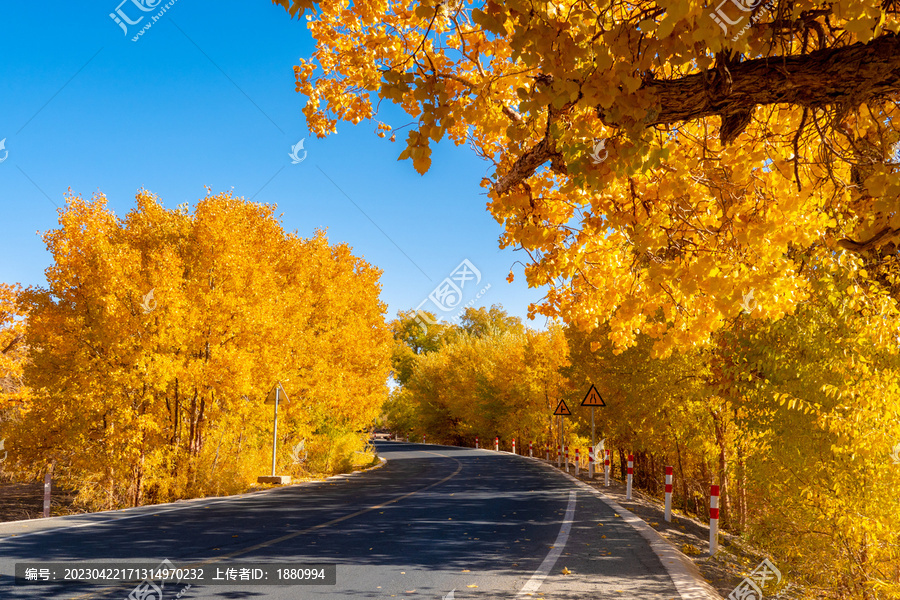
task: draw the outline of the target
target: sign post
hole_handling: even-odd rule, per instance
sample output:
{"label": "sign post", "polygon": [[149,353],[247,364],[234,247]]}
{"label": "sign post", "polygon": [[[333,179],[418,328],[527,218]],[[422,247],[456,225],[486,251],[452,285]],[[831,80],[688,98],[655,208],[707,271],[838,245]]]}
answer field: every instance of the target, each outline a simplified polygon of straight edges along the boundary
{"label": "sign post", "polygon": [[[593,449],[596,445],[595,434],[594,408],[597,406],[606,406],[605,403],[593,383],[592,383],[590,388],[581,405],[582,406],[589,406],[591,409],[591,445]],[[594,479],[594,468],[593,463],[589,463],[589,478]]]}
{"label": "sign post", "polygon": [[277,419],[279,403],[283,400],[284,404],[290,401],[279,381],[269,393],[265,400],[265,404],[273,404],[273,439],[272,456],[271,473],[269,477],[259,477],[257,482],[264,483],[274,483],[279,484],[290,483],[290,476],[276,476],[275,472],[277,441]]}
{"label": "sign post", "polygon": [[[564,416],[571,416],[571,412],[563,400],[561,400],[553,414],[560,417],[560,446],[565,446],[564,429]],[[568,457],[566,453],[565,462],[566,460],[566,470],[568,473]]]}

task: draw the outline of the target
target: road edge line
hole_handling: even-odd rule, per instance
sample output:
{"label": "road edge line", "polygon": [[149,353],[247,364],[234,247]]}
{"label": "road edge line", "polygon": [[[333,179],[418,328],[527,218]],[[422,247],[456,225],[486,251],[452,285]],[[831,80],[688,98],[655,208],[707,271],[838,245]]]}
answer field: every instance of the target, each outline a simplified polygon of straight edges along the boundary
{"label": "road edge line", "polygon": [[616,512],[646,539],[675,586],[682,600],[724,600],[704,578],[695,564],[642,519],[610,498],[594,487],[547,463],[542,459],[520,455],[515,455],[528,460],[534,461],[561,474],[592,493]]}
{"label": "road edge line", "polygon": [[515,597],[516,599],[527,596],[532,596],[540,587],[558,561],[567,543],[574,521],[574,517],[577,504],[577,490],[570,490],[568,504],[559,533],[551,549],[537,569],[519,591]]}

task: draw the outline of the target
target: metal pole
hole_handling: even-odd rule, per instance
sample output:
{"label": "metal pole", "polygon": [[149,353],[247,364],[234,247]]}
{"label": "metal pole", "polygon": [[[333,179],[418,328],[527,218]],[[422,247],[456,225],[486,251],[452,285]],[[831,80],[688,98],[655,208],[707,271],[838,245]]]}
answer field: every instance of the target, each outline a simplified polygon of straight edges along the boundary
{"label": "metal pole", "polygon": [[[596,448],[595,435],[594,408],[591,405],[591,422],[592,426],[591,447],[592,448],[591,453],[593,453],[595,446]],[[590,462],[589,467],[589,478],[592,479],[594,478],[594,466],[593,462]]]}
{"label": "metal pole", "polygon": [[558,448],[557,463],[558,468],[562,468],[562,437],[561,424],[562,416],[560,416],[558,420],[557,428],[557,432],[559,436]]}
{"label": "metal pole", "polygon": [[565,434],[564,436],[565,428],[565,417],[563,414],[561,417],[561,427],[562,443],[564,450],[564,455],[565,469],[567,473],[569,468],[568,461],[568,455],[567,446],[565,443]]}
{"label": "metal pole", "polygon": [[272,458],[271,476],[274,477],[275,475],[276,448],[277,432],[277,412],[279,400],[279,387],[276,387],[276,395],[274,409],[273,443]]}

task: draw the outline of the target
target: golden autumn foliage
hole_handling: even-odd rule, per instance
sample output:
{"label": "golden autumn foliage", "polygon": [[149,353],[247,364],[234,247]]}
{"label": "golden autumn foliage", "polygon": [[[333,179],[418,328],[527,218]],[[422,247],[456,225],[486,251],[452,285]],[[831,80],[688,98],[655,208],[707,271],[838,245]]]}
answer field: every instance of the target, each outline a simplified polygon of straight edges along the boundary
{"label": "golden autumn foliage", "polygon": [[852,252],[866,263],[869,279],[854,292],[853,302],[885,290],[897,293],[900,199],[898,95],[900,91],[898,4],[877,0],[786,0],[710,3],[695,0],[505,1],[334,2],[326,0],[271,0],[297,16],[305,14],[317,50],[295,67],[296,89],[308,98],[304,111],[311,131],[322,137],[335,132],[337,121],[376,120],[379,136],[393,131],[377,109],[388,99],[416,120],[399,155],[422,173],[430,167],[431,145],[446,138],[458,145],[467,143],[496,167],[484,184],[489,191],[491,213],[506,227],[501,244],[524,248],[532,258],[525,272],[529,285],[552,288],[532,312],[561,318],[585,331],[609,324],[608,335],[618,352],[635,343],[639,331],[654,340],[654,357],[708,339],[739,316],[742,296],[754,292],[758,305],[753,318],[777,318],[795,311],[810,293],[803,266],[833,251]]}
{"label": "golden autumn foliage", "polygon": [[[37,476],[53,463],[57,480],[78,490],[81,503],[111,507],[242,490],[270,469],[272,408],[262,401],[279,380],[291,400],[280,408],[278,472],[298,474],[347,469],[355,451],[360,451],[387,395],[386,380],[390,366],[390,334],[384,323],[378,270],[352,254],[346,244],[330,245],[322,231],[307,240],[284,232],[271,206],[254,204],[224,193],[200,199],[191,214],[186,204],[167,211],[151,193],[139,192],[134,209],[121,219],[108,210],[102,194],[89,201],[71,195],[60,215],[60,227],[43,235],[54,262],[47,270],[47,287],[23,290],[19,301],[27,310],[24,382],[30,392],[13,420],[2,424],[10,459],[19,475]],[[292,449],[305,442],[303,455]]]}
{"label": "golden autumn foliage", "polygon": [[[620,452],[635,451],[645,471],[678,461],[684,503],[700,509],[711,481],[721,482],[728,525],[763,544],[820,598],[900,598],[900,509],[896,492],[900,475],[900,396],[897,359],[900,342],[900,3],[877,0],[710,2],[692,0],[504,1],[271,0],[296,16],[304,15],[317,49],[294,68],[297,91],[308,97],[304,112],[311,131],[321,137],[336,133],[337,122],[375,121],[378,136],[397,138],[387,100],[414,119],[398,154],[422,174],[430,168],[432,145],[445,139],[470,146],[495,169],[482,183],[489,193],[488,211],[506,228],[500,244],[525,250],[527,284],[548,290],[529,312],[565,321],[571,366],[557,365],[580,396],[592,380],[617,403],[602,411],[606,434]],[[512,379],[490,371],[502,346],[511,358],[501,369],[526,374],[519,341],[491,335],[406,355],[398,406],[404,416],[464,433],[486,424],[463,411],[467,402],[510,415],[507,397],[521,394]],[[525,393],[520,408],[527,423],[538,408]],[[491,419],[494,432],[519,426]],[[576,435],[584,433],[584,417],[575,416]],[[464,399],[442,390],[452,382]],[[414,409],[436,407],[436,419]],[[662,479],[658,472],[643,482],[651,487]]]}
{"label": "golden autumn foliage", "polygon": [[20,287],[0,283],[0,413],[6,412],[23,402],[27,391],[23,384],[23,374],[25,350],[24,315],[17,301]]}
{"label": "golden autumn foliage", "polygon": [[[459,324],[428,326],[426,332],[416,323],[414,312],[401,312],[391,325],[395,335],[395,377],[401,385],[386,406],[387,425],[401,436],[410,431],[415,438],[424,434],[432,441],[471,446],[475,437],[480,437],[482,446],[489,446],[495,436],[500,436],[504,449],[508,450],[512,439],[516,438],[521,450],[530,442],[545,442],[550,440],[550,422],[545,413],[552,410],[564,391],[565,380],[557,371],[568,361],[562,327],[554,326],[549,333],[540,333],[524,328],[517,318],[507,316],[503,310],[496,306],[489,309],[467,308]],[[432,341],[426,345],[416,345],[423,335]]]}
{"label": "golden autumn foliage", "polygon": [[[461,335],[415,357],[405,381],[389,404],[401,416],[399,433],[409,427],[429,440],[471,446],[475,435],[490,449],[496,434],[507,451],[510,437],[520,440],[520,451],[528,441],[546,441],[551,430],[548,419],[557,402],[541,402],[542,397],[564,398],[574,414],[567,418],[566,444],[584,450],[590,438],[590,410],[579,406],[591,383],[596,384],[607,405],[596,410],[597,435],[612,453],[614,473],[623,473],[627,454],[635,454],[635,485],[661,498],[665,464],[675,467],[675,507],[705,519],[710,485],[721,485],[722,526],[769,552],[790,584],[800,584],[815,598],[900,598],[900,425],[900,358],[894,350],[897,326],[874,325],[834,294],[849,283],[845,275],[824,272],[811,286],[812,297],[793,314],[769,323],[743,315],[733,327],[715,334],[712,345],[675,351],[665,358],[652,359],[653,339],[641,334],[633,347],[618,353],[602,327],[587,334],[574,327],[522,334]],[[554,425],[550,442],[554,448],[559,435]],[[866,333],[873,328],[882,332],[881,340]],[[394,327],[411,316],[401,315]]]}

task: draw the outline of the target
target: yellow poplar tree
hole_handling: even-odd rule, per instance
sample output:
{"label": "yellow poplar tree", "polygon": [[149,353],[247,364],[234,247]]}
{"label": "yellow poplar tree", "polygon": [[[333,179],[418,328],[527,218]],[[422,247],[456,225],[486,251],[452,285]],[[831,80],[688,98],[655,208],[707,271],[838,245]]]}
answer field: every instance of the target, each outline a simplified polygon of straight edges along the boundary
{"label": "yellow poplar tree", "polygon": [[258,475],[267,473],[271,439],[271,408],[262,401],[279,380],[292,401],[283,405],[279,469],[295,469],[290,458],[293,445],[306,439],[309,467],[324,471],[346,468],[353,452],[364,448],[366,433],[385,401],[390,347],[378,281],[380,272],[352,254],[346,245],[330,245],[322,231],[305,240],[284,232],[271,206],[254,204],[224,193],[199,200],[192,214],[186,205],[167,211],[152,194],[142,191],[136,196],[136,208],[121,220],[108,210],[103,195],[89,201],[70,195],[60,215],[60,227],[43,235],[55,262],[47,271],[48,288],[32,288],[20,294],[28,311],[25,383],[32,392],[24,417],[9,430],[17,448],[27,449],[16,455],[19,474],[35,476],[53,463],[59,480],[78,489],[81,502],[109,507],[244,489]]}

